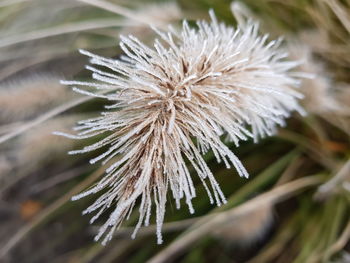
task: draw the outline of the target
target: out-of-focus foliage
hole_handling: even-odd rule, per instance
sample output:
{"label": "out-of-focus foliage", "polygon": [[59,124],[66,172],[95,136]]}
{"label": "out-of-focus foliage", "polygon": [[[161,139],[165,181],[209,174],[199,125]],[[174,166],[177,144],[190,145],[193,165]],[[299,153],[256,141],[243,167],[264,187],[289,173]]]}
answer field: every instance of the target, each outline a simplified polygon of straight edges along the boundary
{"label": "out-of-focus foliage", "polygon": [[200,181],[196,182],[198,196],[194,201],[195,215],[189,215],[187,209],[176,210],[175,205],[169,202],[164,227],[164,245],[156,245],[153,226],[142,229],[135,240],[130,239],[133,225],[137,219],[137,210],[117,233],[115,238],[105,247],[92,241],[97,229],[88,224],[89,218],[81,215],[81,211],[91,202],[90,198],[71,203],[70,198],[92,184],[105,170],[88,164],[89,156],[67,157],[66,151],[80,146],[70,141],[50,135],[53,130],[68,130],[75,120],[95,115],[103,108],[102,101],[77,96],[58,84],[58,78],[85,80],[89,74],[83,69],[87,59],[78,54],[77,49],[82,48],[98,54],[117,58],[122,52],[117,45],[119,34],[133,34],[148,43],[155,35],[143,21],[165,28],[167,24],[179,25],[183,18],[190,20],[207,17],[208,8],[213,8],[220,20],[236,25],[230,10],[232,2],[225,0],[160,1],[92,0],[2,0],[0,4],[0,100],[4,100],[0,107],[0,262],[146,262],[296,262],[345,262],[349,259],[350,215],[349,177],[350,173],[350,127],[349,116],[350,92],[350,2],[346,0],[251,0],[235,2],[250,15],[260,21],[263,31],[274,37],[284,34],[286,47],[294,58],[306,60],[301,69],[316,76],[301,85],[301,91],[305,93],[304,105],[309,114],[304,118],[295,114],[278,134],[255,145],[251,140],[236,148],[230,145],[250,173],[249,180],[237,177],[234,171],[215,164],[212,153],[207,155],[206,159],[228,198],[228,204],[218,208],[210,205]]}

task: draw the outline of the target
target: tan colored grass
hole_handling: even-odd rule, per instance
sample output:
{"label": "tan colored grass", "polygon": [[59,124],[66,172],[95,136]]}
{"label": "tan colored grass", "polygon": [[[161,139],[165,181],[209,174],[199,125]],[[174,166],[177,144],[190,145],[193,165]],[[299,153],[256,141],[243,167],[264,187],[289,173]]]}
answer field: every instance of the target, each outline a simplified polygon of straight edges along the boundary
{"label": "tan colored grass", "polygon": [[48,121],[44,124],[30,130],[25,134],[19,138],[16,151],[17,157],[19,163],[26,164],[33,163],[39,165],[46,161],[50,160],[54,160],[60,157],[66,156],[66,152],[73,147],[74,141],[66,140],[60,137],[53,135],[52,133],[57,130],[61,130],[70,131],[70,127],[75,124],[79,117],[73,115],[68,117],[59,117]]}
{"label": "tan colored grass", "polygon": [[289,47],[290,57],[296,60],[299,60],[303,62],[299,67],[300,71],[309,74],[311,78],[304,79],[301,87],[301,91],[305,96],[302,103],[306,109],[310,112],[318,114],[322,114],[326,112],[330,112],[341,111],[343,108],[334,95],[334,82],[325,69],[323,64],[315,59],[311,49],[308,45],[300,43],[291,44]]}
{"label": "tan colored grass", "polygon": [[63,86],[59,82],[60,77],[44,74],[46,75],[37,75],[28,77],[5,83],[0,86],[0,103],[1,107],[0,116],[0,122],[6,123],[9,122],[18,121],[33,117],[50,108],[61,103],[69,98],[73,96],[70,90]]}
{"label": "tan colored grass", "polygon": [[227,241],[232,241],[240,245],[248,245],[257,241],[261,239],[265,235],[269,228],[272,223],[273,215],[272,208],[270,204],[265,204],[260,207],[241,216],[232,221],[226,223],[215,229],[214,229],[213,233],[217,238],[226,240]]}

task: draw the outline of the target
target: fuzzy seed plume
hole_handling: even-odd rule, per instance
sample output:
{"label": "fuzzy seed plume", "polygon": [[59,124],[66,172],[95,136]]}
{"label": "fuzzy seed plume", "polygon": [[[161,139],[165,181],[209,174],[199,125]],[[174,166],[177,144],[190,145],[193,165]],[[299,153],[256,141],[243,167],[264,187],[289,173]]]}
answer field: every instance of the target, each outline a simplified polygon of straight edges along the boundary
{"label": "fuzzy seed plume", "polygon": [[[191,166],[208,193],[209,201],[220,206],[226,202],[224,195],[203,157],[209,151],[213,152],[218,162],[223,162],[227,168],[234,168],[240,176],[248,178],[248,173],[238,158],[223,141],[232,141],[237,147],[240,141],[252,138],[256,142],[260,138],[275,134],[277,126],[285,124],[285,120],[294,111],[303,112],[297,101],[303,96],[296,90],[300,81],[297,73],[289,72],[299,63],[286,59],[287,53],[280,48],[281,40],[268,41],[268,35],[259,35],[257,22],[247,21],[234,28],[218,22],[213,12],[210,11],[211,21],[198,21],[195,27],[191,27],[185,20],[180,31],[169,26],[169,32],[164,32],[154,29],[158,36],[151,48],[132,36],[121,36],[120,46],[125,54],[118,60],[99,56],[83,50],[80,52],[90,58],[90,65],[86,68],[91,71],[96,82],[64,81],[65,84],[73,86],[75,91],[85,95],[103,98],[109,103],[99,117],[81,121],[76,128],[77,134],[55,133],[74,139],[82,139],[104,135],[103,139],[78,150],[71,151],[70,154],[86,153],[100,149],[105,151],[90,161],[90,163],[102,162],[109,165],[103,178],[89,189],[73,198],[77,200],[91,194],[102,192],[101,196],[85,210],[83,214],[96,213],[91,220],[91,224],[107,209],[112,210],[110,216],[102,226],[95,239],[103,238],[103,245],[111,239],[114,231],[119,228],[124,219],[128,218],[134,207],[138,207],[139,217],[132,238],[142,225],[148,225],[151,218],[151,212],[155,210],[157,228],[157,242],[162,243],[161,230],[166,209],[167,193],[170,191],[178,209],[183,199],[191,213],[195,213],[191,202],[196,195],[193,175],[189,170]],[[84,87],[94,87],[96,92],[87,91]]]}
{"label": "fuzzy seed plume", "polygon": [[0,83],[0,123],[7,123],[15,121],[19,121],[35,117],[37,115],[41,112],[49,109],[53,106],[59,104],[72,97],[75,94],[65,87],[59,84],[60,77],[58,76],[47,74],[40,74],[13,81],[9,81],[4,83]]}
{"label": "fuzzy seed plume", "polygon": [[306,77],[302,84],[301,89],[304,96],[303,105],[308,112],[318,114],[323,114],[331,112],[340,112],[347,108],[337,100],[337,90],[335,89],[336,83],[329,77],[321,62],[315,60],[311,47],[305,44],[295,42],[289,45],[288,49],[290,54],[290,58],[299,60],[305,62],[299,66],[299,70],[303,72]]}

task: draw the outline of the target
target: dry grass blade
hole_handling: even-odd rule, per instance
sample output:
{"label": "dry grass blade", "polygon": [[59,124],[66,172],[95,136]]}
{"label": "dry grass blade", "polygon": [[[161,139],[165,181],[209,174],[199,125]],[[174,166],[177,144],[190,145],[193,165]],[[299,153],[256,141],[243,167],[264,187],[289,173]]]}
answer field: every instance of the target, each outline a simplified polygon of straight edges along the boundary
{"label": "dry grass blade", "polygon": [[297,145],[301,146],[307,150],[313,159],[329,169],[329,170],[333,171],[338,169],[338,163],[321,148],[320,149],[319,145],[310,139],[304,136],[298,134],[294,132],[285,129],[280,131],[279,132],[278,136],[282,139],[284,139],[292,142],[296,144]]}
{"label": "dry grass blade", "polygon": [[297,173],[298,169],[300,168],[304,161],[301,157],[298,156],[290,162],[290,163],[286,168],[279,178],[275,186],[282,185],[286,183],[292,179]]}
{"label": "dry grass blade", "polygon": [[[10,188],[23,178],[32,174],[43,166],[59,159],[64,160],[67,151],[72,148],[73,144],[70,142],[52,134],[55,130],[69,130],[69,127],[77,121],[77,116],[71,115],[63,117],[58,117],[45,122],[45,125],[40,125],[30,130],[16,141],[16,145],[13,145],[11,151],[4,151],[4,158],[11,160],[12,169],[12,173],[8,172],[0,175],[0,197]],[[64,178],[64,174],[58,178],[62,181]],[[50,178],[51,181],[54,178]]]}
{"label": "dry grass blade", "polygon": [[71,98],[74,98],[71,91],[59,83],[61,77],[54,74],[42,73],[38,73],[25,77],[19,77],[16,79],[6,81],[0,84],[0,103],[1,107],[0,118],[0,122],[5,124],[20,121],[27,120],[39,115],[42,112],[59,105]]}
{"label": "dry grass blade", "polygon": [[330,180],[323,184],[319,187],[317,193],[316,191],[315,198],[318,199],[325,199],[329,197],[335,191],[337,186],[340,186],[342,182],[346,180],[348,178],[350,178],[350,160],[348,160],[342,167],[337,174],[330,179]]}
{"label": "dry grass blade", "polygon": [[91,97],[83,97],[81,98],[80,98],[59,106],[31,121],[29,121],[19,127],[15,130],[0,137],[0,144],[5,142],[17,136],[38,125],[49,119],[62,113],[67,110],[83,103],[87,101],[91,100]]}
{"label": "dry grass blade", "polygon": [[31,189],[31,193],[36,194],[42,191],[44,191],[57,185],[63,183],[80,175],[88,171],[89,169],[90,168],[85,165],[83,165],[64,172],[57,175],[53,176],[46,180],[34,185]]}
{"label": "dry grass blade", "polygon": [[338,252],[343,249],[346,245],[350,238],[350,220],[349,220],[345,228],[345,229],[339,238],[329,249],[326,253],[327,256],[330,257]]}
{"label": "dry grass blade", "polygon": [[1,125],[0,128],[0,134],[5,134],[10,132],[16,129],[22,125],[23,125],[23,122],[13,122],[13,123]]}
{"label": "dry grass blade", "polygon": [[342,7],[339,2],[334,0],[322,0],[322,2],[328,5],[332,10],[349,33],[350,33],[350,17],[348,11],[350,10],[346,9],[343,5]]}
{"label": "dry grass blade", "polygon": [[0,42],[0,48],[6,47],[12,45],[26,42],[55,36],[59,36],[65,34],[91,30],[112,27],[117,27],[129,25],[125,22],[123,22],[113,19],[99,19],[94,21],[88,21],[71,23],[45,29],[41,29],[36,31],[25,33],[4,38]]}
{"label": "dry grass blade", "polygon": [[96,171],[89,176],[84,180],[53,203],[39,214],[31,221],[18,230],[6,244],[1,247],[0,252],[0,258],[2,258],[14,247],[29,233],[43,222],[48,219],[50,215],[67,202],[71,199],[71,197],[84,189],[90,185],[99,177],[103,174],[105,167],[102,167]]}
{"label": "dry grass blade", "polygon": [[151,21],[140,19],[140,17],[136,15],[131,11],[128,9],[112,3],[101,0],[98,1],[94,0],[76,0],[80,2],[81,2],[98,7],[105,10],[115,13],[135,21],[139,22],[143,24],[151,24]]}
{"label": "dry grass blade", "polygon": [[187,248],[197,240],[209,232],[216,227],[228,221],[231,221],[238,217],[266,204],[279,202],[305,188],[319,184],[323,181],[321,176],[308,176],[277,187],[246,202],[239,206],[227,211],[218,214],[210,220],[198,227],[194,230],[186,233],[177,239],[162,251],[150,259],[147,263],[157,263],[168,262],[170,258],[181,252]]}
{"label": "dry grass blade", "polygon": [[0,8],[12,5],[21,3],[25,2],[34,1],[32,0],[6,0],[8,1],[4,0],[1,4],[0,2]]}
{"label": "dry grass blade", "polygon": [[287,244],[292,238],[294,234],[293,224],[296,219],[296,217],[292,217],[288,222],[282,226],[282,230],[272,241],[270,246],[264,248],[261,252],[256,255],[251,259],[247,262],[251,263],[272,262],[273,258],[274,258],[281,253]]}
{"label": "dry grass blade", "polygon": [[[72,108],[90,100],[95,99],[92,97],[82,97],[77,99],[61,105],[53,109],[42,115],[31,121],[26,122],[15,130],[2,136],[0,136],[0,144],[5,142],[13,138],[22,134],[32,128],[50,119],[51,118],[56,116]],[[98,93],[101,94],[105,94],[105,93],[113,91],[113,89],[110,89],[110,90]]]}
{"label": "dry grass blade", "polygon": [[30,59],[25,59],[21,61],[17,61],[17,62],[12,64],[8,63],[7,67],[2,69],[0,73],[0,79],[3,79],[1,80],[8,78],[12,75],[16,73],[26,69],[32,66],[37,65],[42,62],[45,62],[53,58],[52,56],[45,56],[43,57],[38,57]]}

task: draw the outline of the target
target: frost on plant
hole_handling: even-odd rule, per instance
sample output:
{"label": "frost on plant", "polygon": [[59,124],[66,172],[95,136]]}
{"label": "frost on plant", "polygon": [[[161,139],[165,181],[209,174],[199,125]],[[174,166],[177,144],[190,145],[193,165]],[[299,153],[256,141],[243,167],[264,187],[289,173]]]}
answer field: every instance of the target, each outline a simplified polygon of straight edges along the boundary
{"label": "frost on plant", "polygon": [[[224,162],[227,168],[234,167],[240,176],[248,177],[248,173],[234,153],[226,146],[222,139],[231,140],[237,147],[240,141],[252,138],[256,141],[262,137],[274,134],[277,125],[282,125],[292,111],[302,112],[297,100],[302,96],[294,90],[299,84],[296,73],[288,72],[299,63],[286,60],[287,54],[279,48],[280,40],[268,42],[267,35],[259,36],[257,24],[250,21],[240,25],[237,29],[218,22],[211,11],[211,22],[199,21],[196,28],[191,28],[185,20],[180,32],[170,27],[168,33],[155,30],[161,40],[155,39],[153,47],[148,47],[133,36],[121,37],[120,47],[126,55],[117,60],[98,56],[85,51],[80,52],[90,57],[90,63],[95,66],[87,66],[96,82],[68,81],[64,84],[75,86],[74,90],[83,94],[103,98],[110,103],[100,117],[79,122],[76,135],[60,134],[75,139],[83,139],[105,134],[103,139],[80,150],[71,151],[70,154],[85,153],[102,148],[107,150],[89,162],[94,163],[99,161],[111,163],[104,176],[95,186],[72,198],[76,200],[101,191],[104,193],[83,213],[97,212],[91,220],[92,224],[108,207],[113,210],[95,238],[97,240],[104,236],[103,244],[111,239],[114,232],[128,216],[137,204],[139,217],[133,236],[141,226],[149,224],[152,208],[155,207],[158,243],[162,243],[161,230],[166,209],[167,193],[169,189],[179,209],[181,199],[185,200],[190,212],[194,212],[191,200],[197,195],[186,161],[192,166],[207,191],[210,202],[220,205],[226,202],[218,184],[202,156],[210,150],[214,153],[218,162]],[[99,92],[91,93],[76,86],[94,87]]]}

